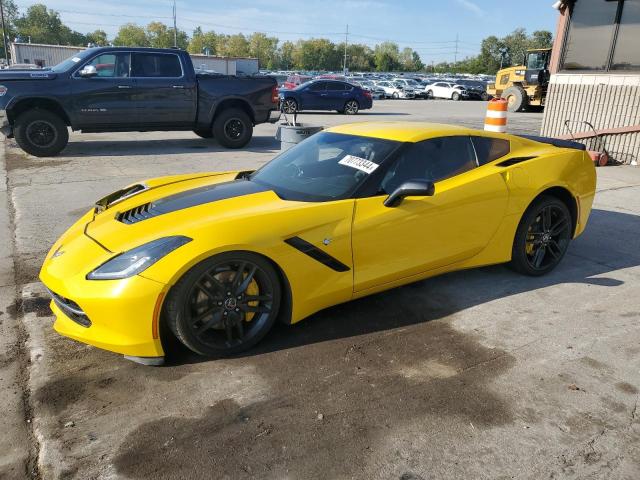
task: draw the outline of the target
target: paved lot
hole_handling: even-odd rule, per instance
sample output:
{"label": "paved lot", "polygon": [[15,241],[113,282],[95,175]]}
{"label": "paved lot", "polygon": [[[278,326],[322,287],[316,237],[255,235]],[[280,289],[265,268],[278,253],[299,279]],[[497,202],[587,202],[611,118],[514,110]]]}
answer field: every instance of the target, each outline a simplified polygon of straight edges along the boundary
{"label": "paved lot", "polygon": [[[234,359],[203,360],[180,349],[165,368],[142,367],[111,354],[57,336],[36,272],[51,242],[99,197],[133,181],[171,173],[256,167],[274,156],[278,147],[272,125],[261,125],[247,150],[230,152],[188,133],[72,135],[70,147],[58,157],[44,160],[25,156],[8,141],[0,172],[0,274],[0,400],[4,414],[0,420],[0,478],[263,479],[607,478],[640,479],[640,414],[637,410],[640,384],[640,251],[640,168],[612,167],[598,169],[598,195],[588,230],[571,247],[561,267],[542,279],[524,278],[500,266],[446,275],[323,311],[293,327],[278,326],[256,350]],[[382,101],[355,120],[429,120],[482,127],[485,104],[438,101]],[[542,114],[519,114],[510,116],[510,131],[537,134]],[[325,125],[354,120],[335,114],[303,115],[301,121]]]}

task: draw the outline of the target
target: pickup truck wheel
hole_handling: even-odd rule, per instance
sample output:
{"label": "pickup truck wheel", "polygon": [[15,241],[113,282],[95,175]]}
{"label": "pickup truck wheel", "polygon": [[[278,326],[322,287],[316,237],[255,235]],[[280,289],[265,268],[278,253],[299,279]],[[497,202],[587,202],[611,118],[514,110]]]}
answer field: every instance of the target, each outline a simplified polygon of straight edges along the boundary
{"label": "pickup truck wheel", "polygon": [[214,137],[213,131],[212,130],[202,129],[198,129],[193,131],[195,134],[202,138],[206,139],[210,139]]}
{"label": "pickup truck wheel", "polygon": [[249,142],[252,137],[253,129],[252,121],[244,111],[239,109],[232,108],[224,111],[214,120],[213,129],[214,136],[222,146],[229,148],[242,148]]}
{"label": "pickup truck wheel", "polygon": [[67,126],[63,120],[56,114],[46,110],[35,109],[24,112],[16,119],[14,127],[14,134],[17,144],[26,152],[35,156],[42,157],[55,156],[65,148],[69,138]]}

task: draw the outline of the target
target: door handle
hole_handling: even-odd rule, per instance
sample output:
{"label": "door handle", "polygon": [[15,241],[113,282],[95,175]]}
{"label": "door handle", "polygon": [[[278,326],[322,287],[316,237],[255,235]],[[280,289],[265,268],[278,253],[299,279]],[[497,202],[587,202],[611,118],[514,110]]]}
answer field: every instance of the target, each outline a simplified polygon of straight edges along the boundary
{"label": "door handle", "polygon": [[185,88],[184,85],[173,85],[172,88],[177,89],[183,89]]}
{"label": "door handle", "polygon": [[128,89],[132,88],[131,86],[127,85],[118,85],[117,89]]}
{"label": "door handle", "polygon": [[320,94],[320,96],[324,97],[328,95],[326,94]]}

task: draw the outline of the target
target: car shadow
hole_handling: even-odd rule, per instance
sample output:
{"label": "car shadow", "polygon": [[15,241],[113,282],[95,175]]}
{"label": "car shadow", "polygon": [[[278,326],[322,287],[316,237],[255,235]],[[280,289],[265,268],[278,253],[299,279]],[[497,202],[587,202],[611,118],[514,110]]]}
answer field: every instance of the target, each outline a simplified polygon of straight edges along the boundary
{"label": "car shadow", "polygon": [[[406,116],[411,115],[410,113],[400,112],[386,112],[364,111],[360,111],[356,114],[351,117],[355,119],[360,116]],[[304,110],[298,114],[298,117],[305,115],[322,115],[341,116],[344,115],[333,110],[329,111],[310,111]]]}
{"label": "car shadow", "polygon": [[[573,242],[559,267],[544,277],[523,276],[499,265],[443,275],[325,309],[292,326],[277,324],[262,342],[238,357],[248,357],[341,338],[353,337],[392,330],[448,317],[464,310],[502,298],[562,284],[586,284],[615,288],[624,284],[622,280],[608,276],[615,271],[640,265],[640,253],[635,247],[640,226],[640,216],[617,212],[594,209],[585,233]],[[167,366],[216,360],[197,356],[179,345],[167,358]],[[536,305],[523,305],[523,309],[534,311]],[[553,302],[551,295],[547,301]]]}
{"label": "car shadow", "polygon": [[[194,138],[172,139],[164,139],[108,140],[92,140],[75,142],[71,141],[62,153],[58,155],[59,158],[80,156],[84,157],[101,156],[107,155],[112,156],[133,156],[178,154],[192,152],[222,152],[230,150],[218,144],[214,139],[203,139],[194,135]],[[268,136],[254,136],[248,144],[241,150],[252,152],[262,153],[280,150],[280,142],[270,135]]]}

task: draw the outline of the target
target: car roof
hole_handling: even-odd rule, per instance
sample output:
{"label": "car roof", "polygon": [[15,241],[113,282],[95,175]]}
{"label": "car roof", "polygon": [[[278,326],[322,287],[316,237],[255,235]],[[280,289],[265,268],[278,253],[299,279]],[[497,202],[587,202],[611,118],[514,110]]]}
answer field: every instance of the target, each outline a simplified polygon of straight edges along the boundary
{"label": "car roof", "polygon": [[462,135],[476,135],[501,137],[498,135],[488,135],[486,132],[458,126],[443,124],[423,122],[393,121],[385,122],[365,122],[341,125],[332,127],[325,130],[325,131],[352,135],[370,137],[405,142],[418,142],[427,139],[441,136]]}

